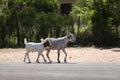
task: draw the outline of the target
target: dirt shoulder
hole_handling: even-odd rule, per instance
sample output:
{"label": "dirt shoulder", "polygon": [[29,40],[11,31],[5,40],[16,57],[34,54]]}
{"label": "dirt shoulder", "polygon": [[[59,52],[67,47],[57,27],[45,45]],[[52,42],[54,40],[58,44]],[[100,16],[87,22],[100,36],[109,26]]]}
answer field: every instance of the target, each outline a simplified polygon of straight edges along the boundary
{"label": "dirt shoulder", "polygon": [[[86,48],[81,47],[83,48],[66,48],[66,52],[68,53],[67,60],[67,62],[120,62],[120,48],[103,49],[102,50],[100,49],[88,47],[89,48],[84,47]],[[8,49],[4,48],[6,49],[0,49],[0,61],[7,61],[14,62],[12,61],[22,62],[24,58],[24,53],[25,55],[26,50],[21,48],[15,49],[10,48]],[[57,62],[57,51],[55,50],[51,50],[50,55],[50,57],[53,62]],[[37,57],[37,53],[35,52],[31,53],[30,54],[30,58],[32,62],[35,62]],[[61,54],[60,59],[62,63],[64,60],[64,56],[65,56],[63,52],[62,51],[60,52]],[[43,53],[45,56],[45,57],[47,60],[48,61],[47,57],[46,57],[46,51],[43,52]],[[43,60],[41,56],[40,58],[40,62],[43,62]]]}

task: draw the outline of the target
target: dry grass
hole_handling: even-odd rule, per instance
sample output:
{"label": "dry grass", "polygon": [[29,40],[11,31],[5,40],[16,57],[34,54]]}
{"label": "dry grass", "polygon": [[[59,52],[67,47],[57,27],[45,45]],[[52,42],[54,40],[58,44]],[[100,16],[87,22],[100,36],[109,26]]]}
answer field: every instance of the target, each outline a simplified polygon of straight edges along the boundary
{"label": "dry grass", "polygon": [[[90,48],[66,48],[66,52],[68,53],[67,61],[70,62],[120,62],[120,48],[104,49],[101,50],[99,49],[88,47]],[[12,62],[13,61],[22,62],[24,58],[25,49],[17,48],[19,49],[13,49],[9,48],[11,49],[0,49],[0,61],[8,61]],[[50,55],[50,57],[53,62],[57,62],[57,51],[55,50],[51,50]],[[35,62],[37,57],[37,53],[33,52],[35,53],[30,53],[30,58],[32,62]],[[64,58],[64,53],[61,51],[60,61],[61,59],[62,63]],[[43,62],[43,60],[41,56],[40,58],[40,62]],[[46,51],[44,51],[43,53],[45,56],[46,52]]]}

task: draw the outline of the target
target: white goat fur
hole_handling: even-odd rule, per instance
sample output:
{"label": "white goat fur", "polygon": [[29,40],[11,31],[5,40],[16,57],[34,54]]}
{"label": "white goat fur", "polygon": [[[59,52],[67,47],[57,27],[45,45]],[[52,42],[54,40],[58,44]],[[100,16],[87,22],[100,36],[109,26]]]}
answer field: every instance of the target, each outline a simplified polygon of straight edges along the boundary
{"label": "white goat fur", "polygon": [[26,51],[24,59],[24,63],[26,59],[27,56],[29,63],[31,63],[30,59],[29,58],[29,53],[32,52],[38,52],[38,56],[36,62],[40,63],[39,62],[39,57],[41,54],[43,58],[46,63],[46,59],[45,59],[43,54],[42,53],[44,49],[44,47],[43,43],[37,43],[31,42],[27,42],[26,37],[24,40],[24,43],[26,47]]}
{"label": "white goat fur", "polygon": [[69,35],[63,37],[57,38],[46,38],[45,41],[49,41],[50,43],[50,48],[47,48],[47,50],[48,50],[46,55],[50,62],[52,62],[50,58],[49,59],[49,55],[50,49],[57,49],[58,56],[57,61],[58,59],[58,63],[60,63],[59,56],[60,58],[60,50],[62,50],[65,54],[64,62],[66,62],[67,52],[66,54],[65,48],[68,42],[74,42],[75,40],[75,38],[73,34],[69,34]]}

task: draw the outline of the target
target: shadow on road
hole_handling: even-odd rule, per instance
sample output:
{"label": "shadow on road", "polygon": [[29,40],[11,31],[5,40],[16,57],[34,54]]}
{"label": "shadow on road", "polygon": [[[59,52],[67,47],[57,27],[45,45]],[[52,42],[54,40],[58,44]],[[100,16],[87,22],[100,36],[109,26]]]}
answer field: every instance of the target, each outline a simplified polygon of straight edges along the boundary
{"label": "shadow on road", "polygon": [[34,62],[28,63],[30,62],[24,62],[27,64],[78,64],[74,62],[69,62],[65,63],[63,62],[59,63],[57,62],[53,62],[51,63],[49,62],[45,63],[47,62],[42,62],[38,63]]}
{"label": "shadow on road", "polygon": [[116,50],[111,50],[115,52],[120,52],[120,50],[118,49],[114,49]]}
{"label": "shadow on road", "polygon": [[62,63],[55,62],[49,63],[49,62],[46,64],[78,64],[74,62],[66,62],[68,63],[60,62]]}

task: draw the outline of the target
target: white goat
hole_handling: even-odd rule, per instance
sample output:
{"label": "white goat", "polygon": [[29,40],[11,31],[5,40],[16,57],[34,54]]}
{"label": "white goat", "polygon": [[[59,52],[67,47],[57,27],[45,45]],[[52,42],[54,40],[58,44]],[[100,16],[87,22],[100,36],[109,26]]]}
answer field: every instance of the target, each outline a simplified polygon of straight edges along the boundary
{"label": "white goat", "polygon": [[62,50],[65,54],[64,62],[66,63],[67,54],[65,50],[65,48],[68,42],[74,42],[75,40],[75,38],[73,34],[69,34],[69,35],[59,38],[47,38],[43,41],[49,41],[50,43],[50,47],[45,50],[48,50],[46,55],[50,62],[52,62],[49,56],[50,50],[53,49],[57,49],[58,56],[57,61],[58,59],[58,63],[60,63],[59,56],[60,58],[60,50]]}
{"label": "white goat", "polygon": [[31,63],[30,59],[29,58],[29,52],[38,52],[38,56],[36,62],[40,63],[39,62],[39,57],[41,54],[44,60],[45,63],[46,61],[46,59],[45,59],[43,54],[42,53],[45,47],[49,47],[50,46],[49,41],[47,41],[40,43],[27,42],[26,38],[24,39],[24,43],[26,47],[26,51],[24,59],[24,63],[26,59],[27,56],[29,63]]}

